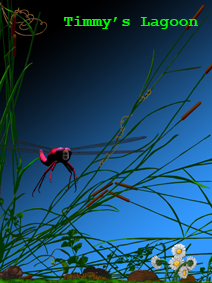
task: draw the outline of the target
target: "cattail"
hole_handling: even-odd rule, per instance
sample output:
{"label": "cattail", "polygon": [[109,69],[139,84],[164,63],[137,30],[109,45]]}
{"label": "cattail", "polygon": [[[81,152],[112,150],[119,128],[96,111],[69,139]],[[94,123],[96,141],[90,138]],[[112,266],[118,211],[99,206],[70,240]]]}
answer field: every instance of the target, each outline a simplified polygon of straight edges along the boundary
{"label": "cattail", "polygon": [[208,74],[209,72],[212,68],[212,64],[205,70],[205,74]]}
{"label": "cattail", "polygon": [[112,185],[114,184],[112,182],[107,185],[101,188],[97,191],[92,194],[94,196],[100,192],[104,189],[105,189],[111,186]]}
{"label": "cattail", "polygon": [[13,57],[17,56],[16,55],[16,34],[14,34],[13,37],[13,47],[15,47],[13,50]]}
{"label": "cattail", "polygon": [[120,184],[117,182],[114,183],[117,184],[118,184],[121,186],[129,188],[136,190],[138,190],[138,188],[130,186],[131,185],[128,185],[121,183]]}
{"label": "cattail", "polygon": [[[130,202],[130,200],[129,199],[124,197],[120,195],[117,195],[115,196],[121,199],[127,201],[125,202]],[[108,192],[114,195],[116,193],[110,192]]]}
{"label": "cattail", "polygon": [[201,103],[200,100],[199,102],[195,104],[192,108],[181,117],[181,120],[183,120],[195,110]]}
{"label": "cattail", "polygon": [[88,207],[98,200],[98,199],[106,193],[109,191],[107,190],[105,190],[105,191],[100,194],[100,195],[95,198],[89,203],[85,206]]}
{"label": "cattail", "polygon": [[13,17],[12,30],[11,36],[12,35],[13,36],[15,32],[16,16],[14,13]]}
{"label": "cattail", "polygon": [[[192,19],[197,19],[197,18],[205,7],[203,4],[201,7],[197,12]],[[190,22],[186,27],[187,31],[190,27]]]}

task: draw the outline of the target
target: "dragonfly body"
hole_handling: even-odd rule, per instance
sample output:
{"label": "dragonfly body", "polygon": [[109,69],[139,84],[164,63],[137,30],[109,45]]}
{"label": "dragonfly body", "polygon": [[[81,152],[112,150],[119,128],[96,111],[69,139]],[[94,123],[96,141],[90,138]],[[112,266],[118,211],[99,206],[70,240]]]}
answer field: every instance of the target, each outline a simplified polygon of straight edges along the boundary
{"label": "dragonfly body", "polygon": [[[63,163],[64,165],[68,170],[71,173],[69,181],[68,188],[71,180],[72,174],[74,171],[74,179],[78,177],[77,176],[74,167],[67,161],[70,159],[72,152],[70,148],[66,148],[61,147],[57,148],[53,148],[49,153],[46,159],[42,149],[39,150],[40,159],[42,163],[48,167],[47,169],[42,176],[37,185],[33,191],[32,195],[34,198],[33,194],[39,184],[39,186],[38,190],[40,194],[40,188],[47,172],[51,169],[50,176],[50,183],[51,181],[51,176],[54,169],[57,163]],[[76,182],[75,184],[75,190],[76,188]]]}
{"label": "dragonfly body", "polygon": [[44,165],[48,166],[52,164],[52,162],[56,161],[57,160],[59,162],[64,163],[70,159],[72,153],[70,148],[65,148],[61,147],[57,148],[53,148],[49,153],[46,159],[42,149],[39,150],[39,153],[41,161]]}
{"label": "dragonfly body", "polygon": [[[42,163],[48,167],[46,171],[45,171],[37,185],[33,191],[32,196],[38,185],[39,185],[38,190],[40,194],[40,188],[47,172],[51,169],[50,176],[50,183],[51,181],[51,176],[54,169],[57,163],[63,163],[70,173],[71,173],[69,181],[70,184],[70,180],[74,171],[74,180],[77,176],[74,167],[68,162],[72,154],[77,155],[98,155],[101,151],[75,151],[85,149],[91,148],[107,146],[108,142],[77,147],[71,149],[66,147],[66,148],[61,147],[55,148],[51,148],[18,140],[16,142],[20,144],[24,144],[33,147],[43,148],[47,150],[40,150],[29,148],[23,148],[15,147],[16,151],[17,150],[24,152],[35,153],[39,153],[40,159]],[[123,154],[135,152],[144,152],[144,150],[117,150],[112,154]],[[126,143],[146,138],[146,136],[140,136],[142,137],[126,138],[119,143]],[[7,146],[7,150],[13,150],[14,148],[13,146]],[[112,141],[108,145],[114,145],[118,141]],[[107,154],[111,151],[104,151],[100,154]],[[7,140],[12,142],[12,139],[8,137]],[[44,153],[48,153],[47,158]],[[76,182],[75,183],[75,189],[76,187]],[[68,186],[69,189],[69,184]]]}

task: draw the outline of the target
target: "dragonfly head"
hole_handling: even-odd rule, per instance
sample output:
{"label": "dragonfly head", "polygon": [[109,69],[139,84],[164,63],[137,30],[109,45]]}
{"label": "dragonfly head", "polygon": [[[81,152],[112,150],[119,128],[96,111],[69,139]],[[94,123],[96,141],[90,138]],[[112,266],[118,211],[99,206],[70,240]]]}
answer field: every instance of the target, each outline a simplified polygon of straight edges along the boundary
{"label": "dragonfly head", "polygon": [[69,158],[69,153],[68,149],[65,148],[62,152],[62,158],[64,161],[68,161],[70,157]]}
{"label": "dragonfly head", "polygon": [[57,149],[57,153],[59,154],[58,156],[60,160],[61,158],[61,161],[67,162],[70,158],[72,153],[70,148],[66,148],[60,147],[58,148]]}

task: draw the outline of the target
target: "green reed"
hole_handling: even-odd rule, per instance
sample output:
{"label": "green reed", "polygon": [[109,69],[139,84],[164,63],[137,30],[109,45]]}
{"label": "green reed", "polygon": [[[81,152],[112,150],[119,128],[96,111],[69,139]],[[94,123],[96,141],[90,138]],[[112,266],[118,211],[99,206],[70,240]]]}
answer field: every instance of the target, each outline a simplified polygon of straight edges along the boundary
{"label": "green reed", "polygon": [[[32,208],[15,213],[15,203],[23,194],[16,196],[23,174],[29,166],[40,158],[35,159],[22,169],[22,162],[19,148],[17,153],[14,147],[18,148],[17,139],[15,108],[25,72],[32,63],[28,64],[29,57],[40,14],[40,12],[34,32],[28,23],[19,14],[15,15],[25,21],[32,35],[32,39],[24,69],[15,84],[13,80],[15,60],[11,52],[14,48],[11,33],[11,26],[3,26],[3,16],[0,12],[0,40],[2,37],[4,55],[5,71],[0,83],[0,91],[5,82],[6,106],[0,122],[0,134],[5,130],[0,144],[1,148],[0,159],[0,186],[5,162],[7,141],[9,130],[11,131],[13,143],[12,159],[14,195],[7,209],[2,208],[4,200],[0,197],[0,206],[4,212],[1,216],[2,220],[0,232],[0,267],[1,271],[12,265],[25,266],[22,262],[32,254],[38,263],[43,264],[44,269],[23,272],[44,279],[64,278],[55,272],[64,270],[62,275],[70,270],[74,271],[78,266],[82,272],[83,268],[90,266],[101,266],[106,269],[110,265],[110,274],[115,278],[127,278],[128,272],[144,266],[147,270],[153,270],[150,263],[153,253],[158,256],[165,261],[167,257],[165,252],[173,246],[192,236],[204,233],[210,236],[209,230],[202,230],[207,224],[200,228],[196,228],[192,225],[199,219],[211,214],[203,215],[188,225],[180,221],[176,212],[164,197],[169,195],[156,192],[151,187],[160,185],[189,183],[196,184],[207,200],[206,204],[212,205],[202,189],[208,187],[198,183],[188,171],[192,167],[212,164],[212,158],[160,174],[159,171],[167,165],[159,167],[143,167],[144,163],[155,153],[163,148],[179,135],[175,135],[161,146],[157,148],[157,143],[161,140],[175,127],[183,121],[179,121],[168,130],[169,126],[185,103],[190,102],[188,99],[204,77],[203,75],[185,100],[166,105],[152,112],[139,121],[121,141],[122,141],[136,129],[142,121],[156,112],[176,104],[180,105],[178,110],[166,126],[161,134],[157,134],[150,142],[137,150],[146,149],[130,165],[120,172],[112,170],[103,170],[100,166],[94,171],[88,171],[89,167],[98,162],[99,153],[90,164],[77,179],[79,180],[88,175],[92,176],[90,180],[68,207],[63,208],[61,214],[54,212],[53,208],[67,192],[66,190],[67,185],[57,194],[47,210],[43,208]],[[105,241],[101,239],[93,238],[88,235],[77,230],[74,223],[87,213],[98,211],[119,211],[107,203],[117,195],[131,189],[126,187],[113,195],[108,194],[118,186],[117,184],[99,199],[90,206],[86,206],[92,199],[92,193],[98,189],[118,179],[120,184],[134,172],[138,172],[142,170],[150,170],[154,172],[131,186],[137,186],[139,192],[145,191],[155,193],[165,201],[173,211],[176,219],[161,214],[135,203],[132,203],[178,223],[182,232],[182,237],[173,238],[159,237],[119,238],[136,241],[116,246],[110,242],[118,240]],[[132,115],[142,102],[141,97],[146,91],[149,85],[167,57],[187,31],[185,30],[167,54],[151,78],[155,54],[154,50],[150,68],[147,78],[141,92],[132,108],[130,115]],[[22,225],[22,219],[25,213],[31,210],[42,210],[47,212],[41,223],[33,223]],[[72,257],[65,249],[57,249],[68,256],[67,260],[48,255],[47,245],[60,242],[62,247],[70,247],[73,253]],[[186,43],[159,77],[151,89],[152,90],[163,76],[169,72],[184,71],[200,68],[196,67],[172,71],[167,71],[174,61],[206,20],[209,14],[190,37]],[[119,247],[143,242],[152,242],[143,247],[129,253],[123,253]],[[112,172],[113,176],[92,186],[90,184],[98,172]],[[148,182],[160,177],[173,178],[177,182],[162,183],[148,186]],[[81,240],[85,241],[91,246],[91,251],[77,256],[78,250],[82,247],[82,243],[74,244]],[[208,271],[201,267],[199,272],[192,274],[202,274],[200,281],[208,277],[212,272],[210,267],[211,257],[208,264]],[[53,257],[52,265],[62,265],[62,267],[48,267],[39,257]],[[98,253],[102,259],[88,263],[88,253]],[[174,278],[174,272],[167,273],[167,268],[154,273],[166,275],[170,282]],[[7,0],[7,4],[4,8],[7,12],[9,20],[13,12],[12,7]],[[5,53],[4,31],[8,30],[8,53]],[[46,250],[46,255],[35,256],[35,252],[44,246]],[[209,137],[209,135],[183,152],[179,156],[183,155],[188,151]],[[187,174],[187,178],[175,175],[175,172],[183,170]],[[56,215],[53,219],[45,223],[44,222],[49,213]],[[120,134],[121,128],[116,133],[102,150],[103,151],[116,136]],[[139,159],[139,164],[132,169],[127,169]],[[46,226],[51,227],[39,233],[38,229]],[[116,157],[109,157],[112,159],[123,158],[131,153]],[[192,237],[192,239],[206,239],[212,237]],[[102,253],[105,249],[110,253],[105,257]],[[94,247],[89,240],[94,240],[98,242]],[[123,270],[117,265],[128,264]],[[187,235],[190,228],[195,229],[192,234]],[[182,225],[189,227],[185,234]],[[76,183],[75,179],[70,183],[70,188]],[[131,116],[125,121],[123,126],[127,125]],[[110,247],[103,247],[101,243],[107,243]],[[161,240],[169,240],[165,243],[156,243]],[[57,224],[50,223],[57,218]],[[15,260],[8,259],[15,255]],[[71,226],[72,230],[64,231]],[[72,211],[78,206],[77,212]],[[102,209],[103,204],[108,209]],[[204,253],[204,255],[211,255],[212,253]],[[53,272],[55,276],[47,275]],[[162,245],[162,249],[159,249],[158,245]],[[81,200],[86,195],[86,200]],[[187,246],[187,252],[191,245]],[[16,249],[12,254],[12,248]],[[98,249],[96,245],[101,245]],[[168,164],[174,161],[173,159]],[[0,6],[2,8],[3,2]]]}

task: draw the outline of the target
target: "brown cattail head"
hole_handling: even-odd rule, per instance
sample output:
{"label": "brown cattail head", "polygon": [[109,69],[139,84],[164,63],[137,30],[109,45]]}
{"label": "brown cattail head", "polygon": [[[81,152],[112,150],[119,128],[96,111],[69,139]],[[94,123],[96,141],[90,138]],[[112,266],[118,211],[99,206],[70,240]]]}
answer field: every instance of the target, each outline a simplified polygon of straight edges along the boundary
{"label": "brown cattail head", "polygon": [[[125,202],[129,202],[131,201],[127,198],[120,195],[117,195],[115,196],[121,199],[127,201]],[[111,192],[108,193],[115,195],[115,193]]]}
{"label": "brown cattail head", "polygon": [[12,30],[11,36],[12,35],[13,36],[15,32],[16,16],[14,13],[13,17]]}
{"label": "brown cattail head", "polygon": [[90,202],[85,206],[88,207],[98,200],[98,199],[108,192],[108,190],[105,190],[105,191],[100,194],[100,195],[96,197]]}
{"label": "brown cattail head", "polygon": [[130,188],[136,190],[138,190],[138,188],[130,186],[131,185],[128,185],[121,183],[120,184],[117,182],[115,182],[115,184],[119,184],[119,187],[120,186],[127,187],[125,188]]}
{"label": "brown cattail head", "polygon": [[112,182],[107,185],[101,188],[97,191],[92,194],[94,196],[103,190],[111,186],[112,184],[113,186],[113,182]]}
{"label": "brown cattail head", "polygon": [[[203,4],[197,12],[192,19],[197,19],[197,18],[205,7]],[[186,27],[187,30],[189,30],[190,26],[190,22]],[[193,22],[193,21],[192,20],[192,22]]]}
{"label": "brown cattail head", "polygon": [[16,55],[16,34],[14,34],[13,37],[13,47],[15,47],[13,50],[13,57],[17,56]]}
{"label": "brown cattail head", "polygon": [[205,74],[208,74],[209,72],[212,68],[212,64],[205,70]]}
{"label": "brown cattail head", "polygon": [[201,102],[200,101],[197,103],[188,111],[181,117],[181,120],[183,120],[194,111],[197,107],[201,105]]}

